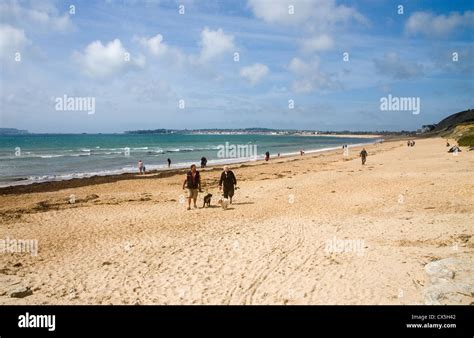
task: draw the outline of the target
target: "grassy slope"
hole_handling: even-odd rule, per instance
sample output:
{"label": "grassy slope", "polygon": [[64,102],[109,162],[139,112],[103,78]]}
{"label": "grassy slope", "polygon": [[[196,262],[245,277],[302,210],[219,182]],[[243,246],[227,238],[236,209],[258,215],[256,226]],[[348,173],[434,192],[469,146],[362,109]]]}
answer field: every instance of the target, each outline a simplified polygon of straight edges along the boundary
{"label": "grassy slope", "polygon": [[453,129],[445,132],[440,133],[441,137],[454,139],[458,142],[459,146],[474,146],[474,123],[466,123],[458,125]]}

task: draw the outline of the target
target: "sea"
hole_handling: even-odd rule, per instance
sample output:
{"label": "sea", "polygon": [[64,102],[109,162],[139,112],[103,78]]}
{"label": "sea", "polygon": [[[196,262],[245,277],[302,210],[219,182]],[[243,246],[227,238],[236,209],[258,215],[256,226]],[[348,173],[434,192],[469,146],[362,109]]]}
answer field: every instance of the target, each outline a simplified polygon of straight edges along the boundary
{"label": "sea", "polygon": [[168,134],[36,134],[0,136],[0,186],[5,186],[88,177],[99,175],[111,175],[137,172],[137,164],[139,160],[143,161],[147,170],[168,170],[167,158],[171,159],[171,168],[185,168],[194,163],[200,166],[200,159],[206,156],[209,166],[259,160],[264,158],[266,152],[270,152],[270,159],[277,157],[299,154],[301,150],[311,153],[341,148],[345,143],[348,147],[380,141],[374,138],[362,138],[319,136],[280,135],[258,134],[189,134],[176,133]]}

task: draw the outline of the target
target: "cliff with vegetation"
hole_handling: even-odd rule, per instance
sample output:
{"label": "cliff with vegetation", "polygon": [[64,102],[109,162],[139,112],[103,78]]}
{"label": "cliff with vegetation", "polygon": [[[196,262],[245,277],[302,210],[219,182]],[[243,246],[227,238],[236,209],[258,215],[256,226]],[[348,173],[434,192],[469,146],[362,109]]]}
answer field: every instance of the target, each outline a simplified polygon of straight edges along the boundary
{"label": "cliff with vegetation", "polygon": [[471,109],[453,114],[449,116],[437,123],[434,127],[427,135],[440,136],[449,139],[454,139],[458,142],[459,146],[474,146],[474,109]]}

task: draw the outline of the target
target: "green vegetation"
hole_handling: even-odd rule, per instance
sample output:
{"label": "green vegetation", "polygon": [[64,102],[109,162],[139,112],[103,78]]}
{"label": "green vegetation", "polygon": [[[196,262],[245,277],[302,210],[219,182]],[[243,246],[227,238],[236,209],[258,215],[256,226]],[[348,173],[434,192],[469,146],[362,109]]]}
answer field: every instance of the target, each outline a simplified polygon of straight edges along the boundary
{"label": "green vegetation", "polygon": [[445,138],[449,138],[457,140],[459,146],[464,146],[469,147],[474,146],[474,124],[470,123],[466,123],[458,125],[454,128],[448,132],[442,133],[440,135]]}
{"label": "green vegetation", "polygon": [[461,137],[458,141],[459,146],[464,146],[469,147],[474,146],[474,134],[470,135]]}

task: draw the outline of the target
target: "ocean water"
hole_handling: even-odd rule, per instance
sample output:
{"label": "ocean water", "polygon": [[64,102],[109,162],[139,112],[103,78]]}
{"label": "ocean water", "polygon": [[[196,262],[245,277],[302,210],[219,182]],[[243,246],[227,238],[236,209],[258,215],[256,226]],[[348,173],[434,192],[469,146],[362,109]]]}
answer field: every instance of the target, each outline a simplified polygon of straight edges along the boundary
{"label": "ocean water", "polygon": [[[344,144],[353,145],[376,142],[376,139],[369,139],[313,136],[253,135],[197,135],[185,134],[141,135],[119,134],[40,134],[32,135],[0,136],[0,186],[84,177],[124,173],[137,171],[137,161],[142,160],[148,170],[167,169],[167,157],[172,160],[172,168],[186,167],[194,163],[199,166],[201,157],[205,156],[208,160],[208,166],[263,158],[267,150],[275,158],[279,152],[282,156],[297,153],[302,149],[307,153],[340,147]],[[232,153],[233,145],[240,148],[240,152]],[[255,149],[258,156],[252,156]]]}

